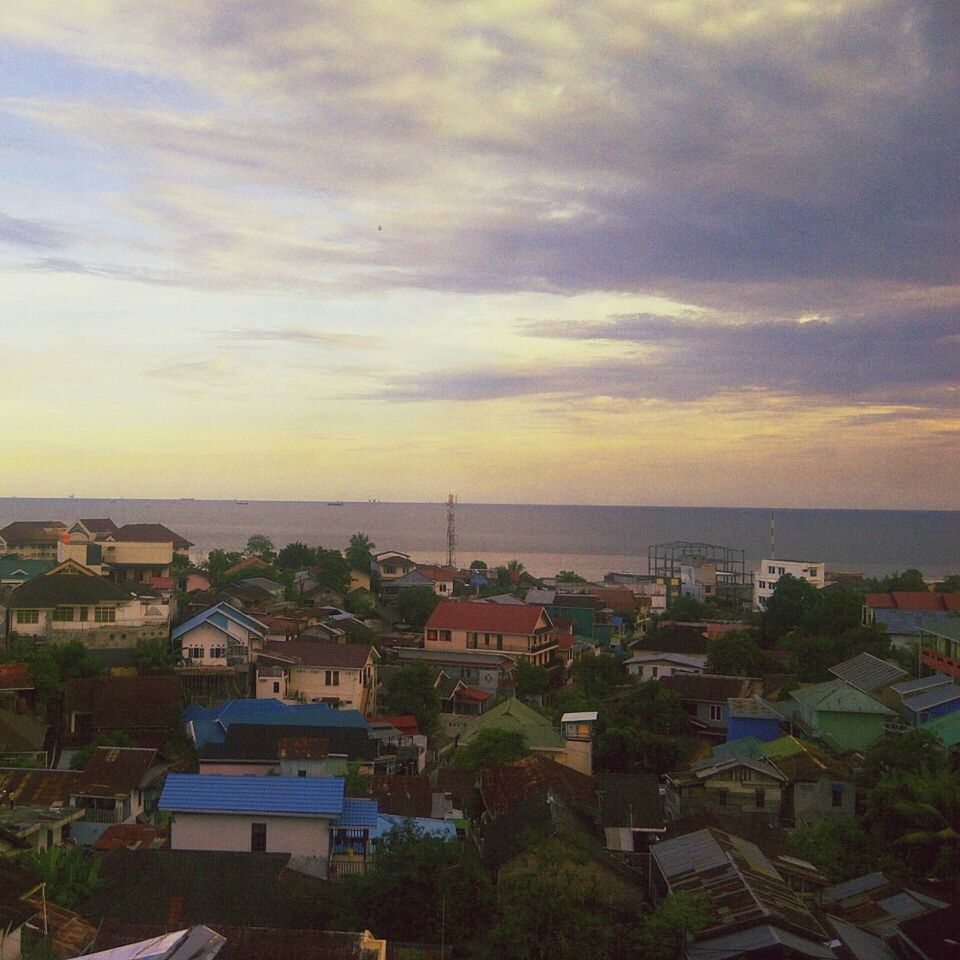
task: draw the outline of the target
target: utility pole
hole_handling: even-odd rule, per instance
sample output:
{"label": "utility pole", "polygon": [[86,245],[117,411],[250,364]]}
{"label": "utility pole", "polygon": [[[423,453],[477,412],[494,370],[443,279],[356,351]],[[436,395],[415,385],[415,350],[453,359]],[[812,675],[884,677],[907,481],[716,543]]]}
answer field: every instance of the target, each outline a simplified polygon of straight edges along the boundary
{"label": "utility pole", "polygon": [[448,495],[447,508],[447,566],[453,569],[456,559],[456,542],[457,542],[455,525],[456,515],[456,504],[457,500],[456,496],[452,493]]}

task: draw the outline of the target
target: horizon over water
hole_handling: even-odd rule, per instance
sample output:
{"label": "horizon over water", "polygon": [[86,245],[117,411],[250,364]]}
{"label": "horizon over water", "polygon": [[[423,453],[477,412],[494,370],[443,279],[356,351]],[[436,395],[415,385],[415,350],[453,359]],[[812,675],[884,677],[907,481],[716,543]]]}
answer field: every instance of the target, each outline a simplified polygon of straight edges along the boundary
{"label": "horizon over water", "polygon": [[[915,566],[930,578],[960,571],[960,514],[956,511],[909,511],[899,510],[489,504],[457,503],[457,560],[463,566],[478,558],[492,565],[517,558],[534,574],[548,576],[567,568],[594,580],[608,571],[646,572],[647,546],[669,540],[701,541],[745,550],[748,571],[769,555],[771,514],[776,525],[776,555],[780,558],[825,562],[829,570],[858,571],[871,576]],[[345,502],[341,507],[322,501],[248,501],[190,499],[32,498],[0,497],[0,528],[15,520],[58,520],[68,523],[81,517],[112,517],[117,523],[161,522],[194,542],[193,556],[220,547],[229,550],[241,549],[252,534],[267,534],[278,548],[294,540],[343,550],[352,534],[364,531],[381,550],[394,549],[409,553],[419,562],[446,562],[446,503]]]}

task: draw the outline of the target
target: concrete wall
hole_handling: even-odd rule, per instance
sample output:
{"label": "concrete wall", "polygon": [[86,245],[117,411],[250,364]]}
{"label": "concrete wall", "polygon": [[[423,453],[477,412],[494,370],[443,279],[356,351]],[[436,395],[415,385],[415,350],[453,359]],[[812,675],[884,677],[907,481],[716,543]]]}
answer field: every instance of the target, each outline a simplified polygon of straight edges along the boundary
{"label": "concrete wall", "polygon": [[798,782],[792,785],[794,814],[797,823],[819,819],[852,819],[855,815],[856,788],[854,782],[844,782],[840,806],[833,806],[832,781],[822,780],[815,783]]}
{"label": "concrete wall", "polygon": [[330,827],[329,820],[313,817],[293,817],[279,816],[176,813],[171,824],[171,849],[183,850],[251,851],[251,828],[253,823],[266,823],[266,852],[293,854],[328,859]]}
{"label": "concrete wall", "polygon": [[[362,684],[363,671],[358,669],[331,668],[291,665],[289,674],[288,695],[290,699],[301,697],[307,701],[320,700],[327,698],[340,698],[342,707],[362,710],[366,705],[366,694],[371,687],[365,689]],[[338,683],[327,685],[326,680],[328,674],[338,673]]]}

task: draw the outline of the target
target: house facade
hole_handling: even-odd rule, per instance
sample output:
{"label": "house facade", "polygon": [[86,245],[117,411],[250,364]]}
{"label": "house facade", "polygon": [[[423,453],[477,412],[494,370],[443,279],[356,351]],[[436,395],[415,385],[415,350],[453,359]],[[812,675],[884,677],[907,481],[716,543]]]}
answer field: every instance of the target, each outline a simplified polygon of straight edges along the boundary
{"label": "house facade", "polygon": [[863,751],[881,738],[888,719],[894,716],[894,712],[875,699],[838,679],[792,691],[789,695],[795,703],[793,710],[793,720],[802,731],[812,738],[822,740],[838,751]]}
{"label": "house facade", "polygon": [[819,589],[825,586],[826,578],[825,564],[821,561],[771,559],[761,559],[760,565],[753,574],[753,611],[761,611],[765,609],[782,576],[787,575],[806,580]]}
{"label": "house facade", "polygon": [[268,634],[268,626],[224,601],[190,619],[173,630],[171,637],[174,648],[179,651],[182,661],[188,666],[214,666],[231,667],[249,663],[251,653],[264,643]]}
{"label": "house facade", "polygon": [[726,737],[729,717],[729,703],[731,699],[748,698],[760,693],[762,682],[758,679],[705,674],[674,674],[660,681],[677,693],[695,728],[708,735]]}
{"label": "house facade", "polygon": [[16,556],[22,559],[57,560],[57,546],[60,537],[67,529],[66,525],[59,521],[49,520],[15,521],[0,529],[0,556]]}

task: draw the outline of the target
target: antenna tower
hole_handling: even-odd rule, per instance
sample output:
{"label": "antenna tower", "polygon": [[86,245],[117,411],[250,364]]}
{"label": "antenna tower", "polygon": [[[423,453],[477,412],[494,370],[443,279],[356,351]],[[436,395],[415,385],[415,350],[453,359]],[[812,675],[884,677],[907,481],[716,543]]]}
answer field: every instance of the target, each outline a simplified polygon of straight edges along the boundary
{"label": "antenna tower", "polygon": [[770,560],[775,559],[776,546],[775,525],[774,515],[771,511],[770,520]]}
{"label": "antenna tower", "polygon": [[456,515],[456,504],[457,500],[456,495],[451,493],[448,497],[447,506],[447,566],[451,568],[455,566],[456,556],[456,545],[457,541],[455,525]]}

